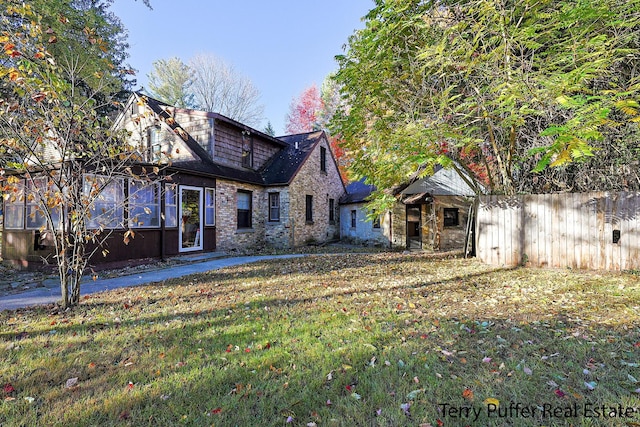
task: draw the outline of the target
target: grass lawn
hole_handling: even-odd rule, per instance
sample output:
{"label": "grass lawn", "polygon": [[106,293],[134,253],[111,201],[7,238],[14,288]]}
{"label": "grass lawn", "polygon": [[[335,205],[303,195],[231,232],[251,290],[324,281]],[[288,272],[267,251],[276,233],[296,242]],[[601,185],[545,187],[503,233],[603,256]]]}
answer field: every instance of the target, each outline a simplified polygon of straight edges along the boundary
{"label": "grass lawn", "polygon": [[0,394],[0,426],[82,426],[93,425],[172,426],[176,425],[213,426],[512,426],[640,426],[640,279],[639,275],[530,269],[497,269],[472,260],[430,258],[426,255],[388,254],[345,254],[256,263],[153,285],[115,291],[85,298],[78,310],[52,314],[53,307],[0,313]]}

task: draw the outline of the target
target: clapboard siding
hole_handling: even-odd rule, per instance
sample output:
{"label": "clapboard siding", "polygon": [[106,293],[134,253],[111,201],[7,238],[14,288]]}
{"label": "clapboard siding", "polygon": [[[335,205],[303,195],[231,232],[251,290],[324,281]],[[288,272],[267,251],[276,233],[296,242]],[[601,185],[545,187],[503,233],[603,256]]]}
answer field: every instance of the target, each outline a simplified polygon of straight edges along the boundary
{"label": "clapboard siding", "polygon": [[[595,192],[591,193],[547,194],[506,197],[493,195],[480,197],[477,216],[476,255],[484,262],[494,265],[513,266],[521,264],[539,267],[570,268],[620,271],[640,268],[640,192]],[[613,242],[614,231],[619,231],[620,239],[617,243]]]}

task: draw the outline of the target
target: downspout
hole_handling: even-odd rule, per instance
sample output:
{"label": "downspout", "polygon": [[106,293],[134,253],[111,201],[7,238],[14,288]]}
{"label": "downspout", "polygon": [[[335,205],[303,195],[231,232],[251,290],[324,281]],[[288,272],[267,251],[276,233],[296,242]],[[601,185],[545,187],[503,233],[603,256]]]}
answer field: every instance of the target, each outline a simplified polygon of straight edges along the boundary
{"label": "downspout", "polygon": [[165,182],[166,174],[164,170],[162,173],[163,177],[161,181],[162,188],[161,189],[161,201],[160,199],[161,207],[161,224],[160,235],[161,257],[161,261],[166,261],[166,255],[165,246],[166,238],[165,233],[166,211]]}
{"label": "downspout", "polygon": [[390,250],[393,249],[393,210],[390,210],[389,213],[389,248]]}

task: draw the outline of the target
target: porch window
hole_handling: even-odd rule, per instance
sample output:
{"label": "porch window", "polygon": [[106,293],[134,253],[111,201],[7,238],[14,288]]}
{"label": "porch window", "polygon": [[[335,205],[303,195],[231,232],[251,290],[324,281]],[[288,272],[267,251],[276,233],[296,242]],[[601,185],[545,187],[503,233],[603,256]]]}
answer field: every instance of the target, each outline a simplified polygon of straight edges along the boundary
{"label": "porch window", "polygon": [[444,218],[444,227],[455,227],[459,225],[459,223],[458,208],[444,208],[443,216]]}
{"label": "porch window", "polygon": [[205,226],[215,226],[215,189],[209,188],[205,188]]}
{"label": "porch window", "polygon": [[305,213],[305,217],[307,222],[313,222],[313,196],[311,195],[306,195]]}
{"label": "porch window", "polygon": [[132,228],[155,228],[160,226],[160,196],[158,184],[150,184],[140,181],[131,180],[129,183],[129,226]]}
{"label": "porch window", "polygon": [[4,214],[4,225],[6,229],[23,229],[24,227],[25,206],[24,193],[24,181],[21,181],[12,185],[12,190],[9,192],[4,194],[5,207]]}
{"label": "porch window", "polygon": [[176,184],[167,184],[165,187],[165,227],[172,228],[177,227],[177,207]]}
{"label": "porch window", "polygon": [[[54,206],[49,208],[49,212],[55,229],[61,229],[61,222],[60,207],[55,206],[56,193],[53,187],[49,187],[47,177],[42,177],[34,178],[26,181],[26,220],[25,229],[41,229],[47,227],[47,219],[45,213],[40,207],[45,203],[49,206]],[[53,205],[48,202],[52,201]]]}
{"label": "porch window", "polygon": [[351,210],[351,228],[356,228],[357,215],[357,211],[355,210]]}
{"label": "porch window", "polygon": [[237,228],[241,229],[252,228],[252,192],[243,191],[239,190],[237,194]]}
{"label": "porch window", "polygon": [[269,221],[276,222],[280,220],[280,194],[276,192],[272,193],[269,193]]}
{"label": "porch window", "polygon": [[106,228],[123,228],[124,220],[124,180],[119,178],[110,178],[105,176],[88,174],[84,176],[83,189],[83,197],[89,204],[89,217],[86,223],[87,228],[91,229]]}

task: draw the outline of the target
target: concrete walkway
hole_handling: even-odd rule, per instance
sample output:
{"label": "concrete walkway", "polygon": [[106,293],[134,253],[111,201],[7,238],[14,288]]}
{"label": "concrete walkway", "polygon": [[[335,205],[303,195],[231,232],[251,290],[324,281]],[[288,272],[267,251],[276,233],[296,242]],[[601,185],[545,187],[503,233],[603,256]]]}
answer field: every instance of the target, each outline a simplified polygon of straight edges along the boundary
{"label": "concrete walkway", "polygon": [[[119,288],[136,286],[185,276],[237,265],[251,263],[271,259],[297,258],[307,256],[303,254],[291,254],[289,255],[279,255],[247,256],[211,259],[206,256],[191,258],[189,263],[150,271],[141,272],[130,275],[113,278],[93,280],[89,277],[84,278],[81,283],[81,296]],[[38,288],[15,294],[0,297],[0,311],[29,307],[29,306],[49,304],[61,301],[61,294],[59,286],[52,288]]]}

